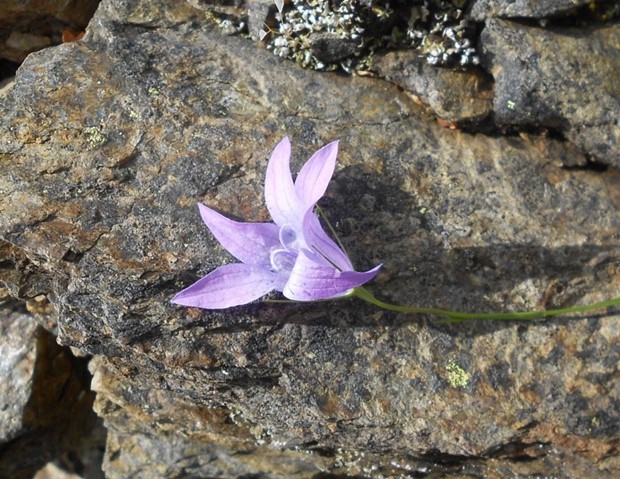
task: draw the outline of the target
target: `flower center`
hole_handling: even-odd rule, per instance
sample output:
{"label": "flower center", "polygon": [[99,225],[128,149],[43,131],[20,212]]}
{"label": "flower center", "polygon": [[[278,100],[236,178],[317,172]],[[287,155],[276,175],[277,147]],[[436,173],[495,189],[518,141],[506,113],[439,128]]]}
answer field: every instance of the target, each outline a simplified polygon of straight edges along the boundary
{"label": "flower center", "polygon": [[280,228],[279,235],[280,242],[282,247],[280,248],[273,248],[270,253],[270,262],[272,267],[275,272],[290,272],[294,265],[301,247],[303,239],[299,237],[295,229],[290,225],[285,225]]}
{"label": "flower center", "polygon": [[285,225],[280,228],[279,235],[280,243],[282,244],[283,248],[292,251],[299,251],[301,245],[296,230],[290,225]]}
{"label": "flower center", "polygon": [[294,265],[297,258],[297,253],[286,249],[273,249],[270,254],[270,262],[272,267],[275,272],[290,272]]}

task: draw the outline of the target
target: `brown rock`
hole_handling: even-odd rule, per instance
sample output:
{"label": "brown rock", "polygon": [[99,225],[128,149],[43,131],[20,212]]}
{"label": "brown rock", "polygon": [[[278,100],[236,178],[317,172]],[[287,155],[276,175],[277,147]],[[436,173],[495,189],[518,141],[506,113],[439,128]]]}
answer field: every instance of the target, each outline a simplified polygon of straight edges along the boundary
{"label": "brown rock", "polygon": [[458,123],[472,124],[480,121],[487,117],[492,110],[493,94],[493,88],[492,81],[481,71],[461,71],[435,67],[427,63],[417,52],[410,50],[405,50],[375,56],[371,67],[381,76],[393,82],[419,98],[422,102],[430,107],[435,115],[444,120]]}

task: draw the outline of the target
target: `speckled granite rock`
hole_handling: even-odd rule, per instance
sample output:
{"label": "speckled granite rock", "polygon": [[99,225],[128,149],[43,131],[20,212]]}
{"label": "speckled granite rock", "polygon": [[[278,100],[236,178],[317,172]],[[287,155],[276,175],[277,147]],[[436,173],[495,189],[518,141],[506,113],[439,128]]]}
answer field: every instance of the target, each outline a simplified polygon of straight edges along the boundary
{"label": "speckled granite rock", "polygon": [[[215,313],[171,306],[171,295],[218,265],[231,260],[201,223],[195,205],[200,200],[233,216],[263,221],[262,184],[269,151],[286,133],[292,138],[295,169],[319,146],[338,137],[341,141],[338,170],[322,205],[359,269],[383,261],[385,270],[371,287],[379,295],[398,302],[473,310],[530,309],[589,302],[620,295],[620,173],[563,166],[584,163],[584,157],[564,142],[537,136],[494,138],[441,129],[404,92],[384,81],[304,71],[245,40],[222,36],[204,19],[202,11],[171,1],[126,2],[104,1],[85,40],[30,55],[0,106],[0,236],[27,257],[32,265],[27,284],[49,285],[44,293],[58,312],[58,339],[99,357],[93,364],[98,411],[110,429],[105,472],[110,477],[226,477],[253,473],[262,477],[326,477],[326,473],[368,477],[449,473],[453,476],[559,474],[569,477],[614,477],[620,469],[617,451],[620,419],[618,315],[522,324],[475,323],[449,326],[379,311],[354,301],[309,305],[258,304]],[[21,288],[9,286],[12,296],[28,300]]]}
{"label": "speckled granite rock", "polygon": [[72,0],[60,2],[47,0],[32,2],[27,2],[15,0],[5,0],[0,3],[0,58],[20,63],[30,53],[55,44],[61,43],[64,29],[75,32],[83,31],[98,5],[100,0]]}
{"label": "speckled granite rock", "polygon": [[577,145],[604,163],[620,167],[620,127],[617,122],[620,109],[620,84],[617,79],[620,68],[620,27],[617,23],[606,26],[550,30],[520,25],[504,20],[492,19],[487,21],[480,39],[482,50],[483,63],[495,79],[493,110],[496,121],[501,124],[523,126],[550,127],[562,132]]}
{"label": "speckled granite rock", "polygon": [[513,18],[542,18],[570,13],[578,7],[592,3],[591,0],[514,0],[510,1],[502,0],[473,0],[470,9],[470,15],[476,20],[480,21],[490,17]]}

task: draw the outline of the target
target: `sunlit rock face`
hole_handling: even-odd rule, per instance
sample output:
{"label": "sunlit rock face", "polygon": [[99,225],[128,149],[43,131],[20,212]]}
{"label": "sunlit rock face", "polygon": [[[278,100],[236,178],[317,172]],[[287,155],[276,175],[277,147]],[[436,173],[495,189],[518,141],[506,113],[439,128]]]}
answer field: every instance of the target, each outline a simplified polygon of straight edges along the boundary
{"label": "sunlit rock face", "polygon": [[617,122],[620,109],[620,84],[614,80],[620,70],[620,29],[615,25],[600,25],[578,28],[554,29],[547,31],[538,27],[527,27],[504,20],[492,19],[487,21],[481,36],[483,62],[495,79],[493,107],[495,121],[501,125],[541,128],[549,128],[560,132],[584,151],[606,164],[620,168],[620,127]]}
{"label": "sunlit rock face", "polygon": [[[542,309],[592,302],[620,295],[620,175],[617,169],[592,164],[582,148],[555,135],[531,130],[486,134],[444,127],[409,93],[385,80],[304,70],[243,38],[223,35],[204,9],[181,1],[103,1],[84,39],[30,55],[21,68],[13,86],[0,101],[0,236],[5,243],[0,273],[8,295],[26,304],[48,306],[59,342],[95,356],[90,365],[97,397],[94,407],[108,429],[106,477],[311,477],[327,473],[366,477],[401,477],[405,474],[451,473],[455,477],[564,473],[568,477],[613,477],[620,469],[616,450],[620,415],[618,314],[529,323],[436,324],[431,318],[396,315],[353,301],[295,305],[260,303],[216,313],[172,306],[173,295],[222,263],[234,261],[203,226],[195,203],[199,201],[235,219],[267,221],[262,194],[265,170],[271,150],[287,134],[293,145],[292,171],[297,171],[314,150],[339,138],[338,167],[321,205],[358,271],[383,263],[385,268],[370,287],[377,296],[400,303],[475,311]],[[497,96],[498,72],[485,71],[485,80],[494,77]]]}
{"label": "sunlit rock face", "polygon": [[491,17],[510,18],[514,18],[543,19],[549,17],[556,17],[573,13],[580,7],[592,3],[587,0],[518,0],[507,2],[495,0],[473,0],[469,2],[470,4],[470,14],[473,19],[480,21]]}

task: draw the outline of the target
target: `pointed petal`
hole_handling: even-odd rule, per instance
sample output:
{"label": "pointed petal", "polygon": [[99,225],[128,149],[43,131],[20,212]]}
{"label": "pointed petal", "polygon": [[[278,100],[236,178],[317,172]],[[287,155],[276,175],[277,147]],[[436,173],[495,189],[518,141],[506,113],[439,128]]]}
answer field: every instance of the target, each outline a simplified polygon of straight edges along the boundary
{"label": "pointed petal", "polygon": [[353,271],[354,269],[350,260],[346,254],[326,233],[323,229],[318,218],[311,209],[305,213],[303,224],[303,235],[308,248],[325,259],[326,263],[342,271]]}
{"label": "pointed petal", "polygon": [[293,182],[290,170],[290,160],[291,146],[288,137],[285,137],[275,148],[272,154],[267,168],[265,184],[265,199],[267,207],[275,223],[280,226],[291,225],[295,227],[299,227],[306,209],[298,195]]}
{"label": "pointed petal", "polygon": [[352,289],[369,281],[375,277],[382,265],[376,267],[366,272],[347,271],[341,272],[335,269],[316,262],[308,255],[302,251],[299,255],[283,291],[284,296],[291,300],[304,301],[312,301],[340,297]]}
{"label": "pointed petal", "polygon": [[178,293],[170,302],[180,305],[208,309],[222,309],[245,304],[257,299],[275,289],[281,289],[282,284],[285,280],[279,275],[259,266],[236,263],[219,267],[187,288]]}
{"label": "pointed petal", "polygon": [[204,205],[198,203],[201,216],[206,225],[223,247],[243,263],[259,265],[270,265],[270,254],[272,247],[279,246],[279,229],[274,223],[244,223],[231,220]]}
{"label": "pointed petal", "polygon": [[335,166],[338,150],[338,141],[335,141],[323,147],[313,154],[309,160],[304,164],[297,177],[295,182],[295,186],[297,193],[306,209],[313,207],[316,203],[324,194],[333,174]]}

